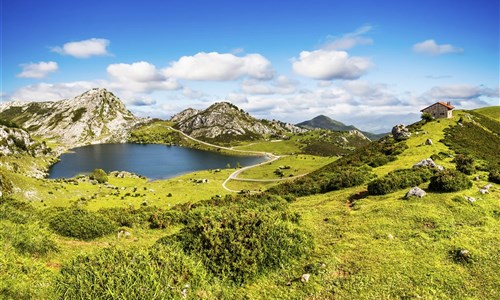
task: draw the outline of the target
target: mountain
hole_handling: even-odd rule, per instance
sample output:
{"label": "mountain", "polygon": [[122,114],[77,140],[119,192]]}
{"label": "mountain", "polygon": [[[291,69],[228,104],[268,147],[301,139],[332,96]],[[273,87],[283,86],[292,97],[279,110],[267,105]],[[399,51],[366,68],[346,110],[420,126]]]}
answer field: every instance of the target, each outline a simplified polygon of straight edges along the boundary
{"label": "mountain", "polygon": [[0,118],[15,123],[19,126],[28,130],[31,134],[56,141],[68,147],[73,147],[96,143],[117,142],[123,142],[127,139],[130,129],[146,120],[138,118],[128,111],[122,101],[110,92],[103,88],[94,88],[74,98],[50,102],[10,102],[0,106]]}
{"label": "mountain", "polygon": [[313,119],[296,124],[296,126],[309,129],[315,129],[315,128],[332,130],[335,131],[348,131],[355,130],[359,132],[371,140],[377,140],[387,135],[387,133],[377,134],[359,130],[359,129],[352,125],[346,125],[340,121],[334,120],[328,117],[323,115],[319,115]]}
{"label": "mountain", "polygon": [[23,129],[17,127],[13,124],[9,124],[6,122],[0,122],[0,156],[5,156],[19,154],[28,154],[34,156],[38,156],[50,152],[50,149],[43,143],[39,143],[33,140],[29,134]]}
{"label": "mountain", "polygon": [[172,117],[171,120],[177,123],[174,127],[196,138],[222,142],[228,142],[236,140],[245,140],[260,139],[265,136],[280,137],[287,133],[297,133],[307,131],[294,125],[278,121],[259,120],[251,116],[231,103],[225,102],[218,102],[204,110],[198,111],[190,108]]}

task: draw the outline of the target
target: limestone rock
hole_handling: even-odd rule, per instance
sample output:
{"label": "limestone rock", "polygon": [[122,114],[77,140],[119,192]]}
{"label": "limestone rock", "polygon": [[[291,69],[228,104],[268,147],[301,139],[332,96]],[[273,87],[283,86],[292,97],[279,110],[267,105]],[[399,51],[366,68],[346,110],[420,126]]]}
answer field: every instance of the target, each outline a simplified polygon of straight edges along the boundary
{"label": "limestone rock", "polygon": [[288,132],[295,133],[305,132],[307,130],[288,123],[277,121],[269,121],[257,120],[231,103],[225,102],[219,102],[214,104],[202,111],[189,110],[173,117],[172,120],[178,120],[178,123],[174,126],[178,129],[196,138],[207,139],[212,139],[228,137],[247,140],[255,138],[260,138],[265,135],[281,138]]}
{"label": "limestone rock", "polygon": [[396,141],[399,141],[408,139],[411,135],[410,131],[402,124],[397,124],[399,125],[394,126],[391,131],[393,136]]}
{"label": "limestone rock", "polygon": [[420,198],[426,196],[426,192],[418,187],[413,187],[413,188],[409,190],[405,197],[406,198],[411,198],[409,197],[414,196]]}
{"label": "limestone rock", "polygon": [[301,276],[301,282],[307,283],[310,277],[310,274],[306,274],[308,273],[304,274]]}
{"label": "limestone rock", "polygon": [[426,145],[433,145],[433,141],[430,139],[426,139],[425,144]]}
{"label": "limestone rock", "polygon": [[441,171],[444,169],[442,166],[436,164],[431,158],[427,158],[413,165],[413,169],[414,168],[424,167],[435,168]]}
{"label": "limestone rock", "polygon": [[122,101],[110,92],[102,88],[95,88],[71,99],[47,102],[28,102],[24,103],[12,102],[0,106],[0,117],[17,123],[31,133],[49,139],[54,139],[68,147],[75,147],[90,144],[113,142],[125,142],[130,134],[131,129],[139,124],[147,122],[147,119],[138,118],[128,111]]}

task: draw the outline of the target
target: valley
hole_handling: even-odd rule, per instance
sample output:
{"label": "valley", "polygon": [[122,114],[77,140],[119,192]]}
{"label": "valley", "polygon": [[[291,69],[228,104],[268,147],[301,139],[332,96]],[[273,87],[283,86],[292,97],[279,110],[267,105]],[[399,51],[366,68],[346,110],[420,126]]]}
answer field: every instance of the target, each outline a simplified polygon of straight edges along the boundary
{"label": "valley", "polygon": [[[78,298],[109,299],[142,297],[157,299],[374,299],[386,298],[494,299],[499,297],[500,250],[500,166],[498,160],[500,107],[489,107],[472,111],[455,111],[452,119],[423,120],[408,126],[409,137],[398,141],[391,135],[372,141],[353,127],[341,132],[323,128],[304,128],[278,121],[257,120],[230,103],[219,102],[202,111],[189,109],[168,120],[140,119],[126,113],[109,91],[98,89],[77,97],[85,111],[75,107],[56,123],[45,108],[58,112],[57,104],[1,107],[0,114],[2,121],[4,154],[0,158],[0,227],[0,294],[7,299],[71,299]],[[230,166],[197,171],[164,180],[151,180],[141,175],[117,170],[102,177],[93,174],[63,179],[46,179],[45,173],[64,151],[79,146],[110,142],[174,145],[220,153],[266,155],[270,160],[248,167]],[[429,158],[445,169],[413,166]],[[405,195],[415,185],[427,193],[423,198]],[[82,112],[81,119],[94,121],[84,130],[74,111]],[[451,180],[437,187],[449,190],[435,190],[437,179]],[[101,108],[108,111],[101,119],[86,113],[100,114]],[[464,181],[464,186],[455,186],[459,178]]]}

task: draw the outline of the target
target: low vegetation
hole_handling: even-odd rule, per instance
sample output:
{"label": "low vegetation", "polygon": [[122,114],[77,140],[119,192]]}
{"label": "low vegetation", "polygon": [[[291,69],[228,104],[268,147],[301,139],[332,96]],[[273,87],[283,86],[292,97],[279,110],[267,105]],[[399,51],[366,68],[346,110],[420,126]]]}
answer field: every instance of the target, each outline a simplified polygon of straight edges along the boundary
{"label": "low vegetation", "polygon": [[426,182],[431,178],[432,172],[429,168],[425,167],[420,168],[406,169],[402,169],[391,172],[385,176],[381,178],[376,179],[370,182],[367,187],[369,195],[383,195],[394,192],[401,189],[411,187],[418,186]]}
{"label": "low vegetation", "polygon": [[454,170],[443,170],[445,171],[438,172],[433,176],[431,177],[429,187],[430,190],[438,192],[454,192],[464,190],[472,187],[472,181],[464,174]]}

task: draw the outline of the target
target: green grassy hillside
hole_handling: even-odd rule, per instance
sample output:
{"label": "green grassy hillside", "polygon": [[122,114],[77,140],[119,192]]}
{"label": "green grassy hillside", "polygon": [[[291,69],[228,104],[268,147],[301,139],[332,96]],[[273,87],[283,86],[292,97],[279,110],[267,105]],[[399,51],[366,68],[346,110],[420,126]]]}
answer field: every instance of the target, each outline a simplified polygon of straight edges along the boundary
{"label": "green grassy hillside", "polygon": [[[34,179],[6,167],[10,163],[2,161],[0,179],[10,181],[14,187],[11,195],[3,195],[0,202],[0,296],[9,299],[172,299],[498,299],[500,282],[500,184],[494,175],[498,162],[498,122],[495,107],[468,112],[456,111],[453,119],[418,123],[410,126],[412,134],[409,139],[397,142],[390,137],[347,152],[339,158],[292,155],[241,173],[241,179],[274,179],[276,169],[282,170],[284,177],[302,172],[310,174],[287,183],[269,182],[259,184],[264,193],[236,195],[222,189],[222,182],[235,170],[203,171],[164,181],[152,181],[134,177],[119,178],[109,175],[107,184],[93,184],[85,177],[73,180]],[[292,140],[243,145],[239,148],[287,154],[285,144],[296,142]],[[445,169],[428,168],[414,169],[412,165],[430,157]],[[254,190],[255,183],[230,180],[227,187],[237,190]],[[409,189],[417,185],[428,194],[422,198],[404,198]],[[39,163],[33,158],[16,157],[20,170]],[[152,129],[160,140],[173,134],[159,125]],[[371,193],[368,186],[380,185],[379,194]],[[440,188],[452,187],[453,192],[435,191],[436,184]],[[462,178],[467,184],[457,187],[457,178]],[[198,183],[201,178],[209,179],[208,183]],[[136,137],[150,136],[139,131]],[[492,185],[483,193],[479,191],[488,185]]]}

